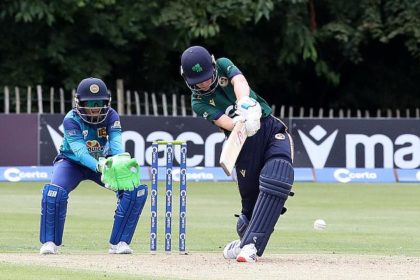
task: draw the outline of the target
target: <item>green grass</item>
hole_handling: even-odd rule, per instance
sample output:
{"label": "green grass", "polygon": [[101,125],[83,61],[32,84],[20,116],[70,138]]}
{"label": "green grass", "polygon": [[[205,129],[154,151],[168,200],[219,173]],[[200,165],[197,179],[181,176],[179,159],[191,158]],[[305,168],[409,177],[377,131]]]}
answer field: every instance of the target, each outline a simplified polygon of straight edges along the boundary
{"label": "green grass", "polygon": [[[296,253],[396,255],[420,256],[420,186],[413,184],[331,184],[297,183],[294,188],[296,195],[287,201],[288,212],[280,218],[265,253]],[[187,208],[187,246],[190,251],[211,252],[220,252],[226,243],[237,238],[235,228],[237,219],[232,215],[240,212],[240,198],[235,183],[198,183],[190,182],[188,187]],[[116,200],[112,192],[101,188],[92,183],[82,183],[70,196],[64,236],[64,246],[59,250],[63,253],[106,253],[114,214]],[[39,218],[42,183],[0,183],[0,253],[11,252],[25,252],[36,253],[39,249]],[[139,223],[131,247],[138,253],[149,252],[150,204],[148,200]],[[163,189],[159,193],[159,250],[163,251]],[[327,222],[327,230],[319,232],[312,230],[313,220],[321,218]],[[178,192],[174,191],[174,198],[174,233],[177,234],[178,216]],[[83,279],[99,279],[97,274],[89,275],[81,271]],[[12,266],[0,264],[0,270],[12,270]],[[177,249],[178,240],[173,240],[173,248]]]}
{"label": "green grass", "polygon": [[0,263],[0,279],[15,279],[36,280],[43,279],[66,280],[71,280],[75,279],[80,280],[99,280],[104,279],[121,280],[142,279],[146,280],[159,279],[163,279],[165,278],[148,277],[142,276],[141,278],[124,274],[111,273],[105,272],[93,272],[80,270],[55,268],[38,266],[6,264]]}
{"label": "green grass", "polygon": [[[419,217],[420,207],[418,200],[420,193],[420,186],[412,184],[300,184],[295,187],[297,195],[287,202],[290,212],[285,215],[282,222],[278,224],[279,233],[274,237],[272,245],[272,252],[296,252],[305,253],[309,252],[393,255],[407,255],[420,256],[420,221]],[[322,232],[315,232],[311,229],[312,223],[316,218],[324,218],[327,223],[327,230]]]}

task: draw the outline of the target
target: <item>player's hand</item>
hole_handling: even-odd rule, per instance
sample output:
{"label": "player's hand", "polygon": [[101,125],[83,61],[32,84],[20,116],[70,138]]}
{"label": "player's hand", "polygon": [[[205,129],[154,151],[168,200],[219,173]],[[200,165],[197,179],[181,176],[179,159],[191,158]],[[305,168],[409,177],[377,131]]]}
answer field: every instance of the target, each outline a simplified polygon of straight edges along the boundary
{"label": "player's hand", "polygon": [[[98,159],[98,163],[96,168],[98,172],[103,173],[104,167],[106,163],[107,159],[103,157],[101,157]],[[110,160],[112,159],[110,158],[109,158]]]}
{"label": "player's hand", "polygon": [[140,184],[140,176],[139,174],[140,168],[136,160],[131,158],[131,156],[127,153],[124,153],[108,158],[104,166],[101,179],[104,184],[109,188],[113,190],[132,190]]}
{"label": "player's hand", "polygon": [[245,120],[246,120],[243,116],[239,115],[232,118],[233,127],[234,126],[239,122],[245,122]]}
{"label": "player's hand", "polygon": [[248,96],[246,96],[237,101],[237,114],[245,118],[245,124],[247,135],[248,137],[252,136],[256,134],[260,128],[260,121],[262,114],[261,106],[256,100]]}

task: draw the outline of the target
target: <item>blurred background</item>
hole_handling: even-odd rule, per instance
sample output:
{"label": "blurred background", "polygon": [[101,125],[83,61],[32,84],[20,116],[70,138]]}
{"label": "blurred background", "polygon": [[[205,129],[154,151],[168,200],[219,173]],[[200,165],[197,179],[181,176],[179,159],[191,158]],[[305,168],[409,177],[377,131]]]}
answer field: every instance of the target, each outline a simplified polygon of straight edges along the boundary
{"label": "blurred background", "polygon": [[[72,93],[78,82],[87,76],[96,76],[105,80],[117,103],[117,79],[125,101],[129,90],[135,107],[135,90],[143,102],[144,92],[155,93],[159,105],[162,94],[186,97],[187,111],[189,103],[189,93],[179,73],[180,56],[186,47],[197,44],[205,46],[217,57],[227,56],[240,68],[255,91],[266,98],[283,116],[329,115],[355,117],[360,116],[419,117],[420,97],[419,81],[420,73],[420,0],[332,1],[298,0],[241,0],[209,1],[185,0],[163,1],[129,0],[58,0],[52,1],[2,0],[0,7],[0,112],[15,112],[15,91],[20,91],[20,110],[27,111],[27,106],[33,106],[30,111],[39,110],[39,103],[26,104],[28,90],[34,91],[28,98],[37,99],[36,86],[46,99],[50,97],[51,90],[55,90],[56,97],[61,90],[66,103],[64,111],[71,107]],[[10,108],[5,108],[5,95],[10,95]]]}

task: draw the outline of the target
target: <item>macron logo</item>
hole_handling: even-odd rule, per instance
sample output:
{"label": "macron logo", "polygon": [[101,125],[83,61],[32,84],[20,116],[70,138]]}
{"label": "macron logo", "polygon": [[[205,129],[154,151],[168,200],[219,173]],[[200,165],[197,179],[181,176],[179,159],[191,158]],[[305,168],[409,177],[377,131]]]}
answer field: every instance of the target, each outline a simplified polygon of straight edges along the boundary
{"label": "macron logo", "polygon": [[327,133],[323,127],[317,125],[309,131],[310,138],[306,135],[299,129],[298,132],[300,136],[306,151],[312,164],[314,168],[322,168],[324,167],[338,132],[336,129],[330,136],[326,137]]}

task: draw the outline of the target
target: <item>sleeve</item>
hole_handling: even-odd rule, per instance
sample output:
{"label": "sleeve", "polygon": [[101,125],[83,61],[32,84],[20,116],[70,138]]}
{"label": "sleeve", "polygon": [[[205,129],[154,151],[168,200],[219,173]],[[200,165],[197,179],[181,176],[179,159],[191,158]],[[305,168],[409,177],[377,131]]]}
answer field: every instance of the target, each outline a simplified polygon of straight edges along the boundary
{"label": "sleeve", "polygon": [[110,118],[108,127],[109,141],[110,155],[114,155],[119,154],[124,152],[124,150],[122,142],[122,130],[119,116],[117,112],[113,110],[110,113]]}
{"label": "sleeve", "polygon": [[97,160],[90,155],[85,143],[80,127],[77,122],[70,118],[66,118],[63,123],[65,136],[67,139],[71,150],[75,156],[77,161],[78,161],[83,165],[96,172]]}
{"label": "sleeve", "polygon": [[218,70],[219,71],[221,72],[219,76],[224,76],[228,78],[230,80],[235,76],[243,73],[237,68],[239,67],[235,66],[231,60],[227,58],[222,57],[222,58],[217,59],[216,64],[217,62]]}
{"label": "sleeve", "polygon": [[203,103],[205,102],[200,102],[196,100],[195,101],[193,97],[192,102],[192,108],[195,113],[197,113],[197,115],[202,117],[207,120],[212,122],[212,121],[216,120],[221,117],[224,113],[224,112],[217,108],[208,104]]}

